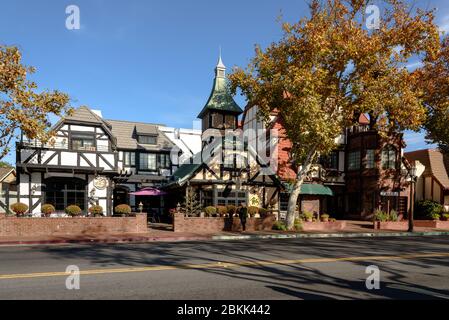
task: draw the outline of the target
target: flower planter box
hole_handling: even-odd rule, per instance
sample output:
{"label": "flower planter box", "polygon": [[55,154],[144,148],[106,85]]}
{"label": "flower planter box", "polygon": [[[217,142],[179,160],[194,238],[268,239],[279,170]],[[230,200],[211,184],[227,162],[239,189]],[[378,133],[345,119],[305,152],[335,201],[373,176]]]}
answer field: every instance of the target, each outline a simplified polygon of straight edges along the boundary
{"label": "flower planter box", "polygon": [[104,234],[118,234],[141,233],[147,232],[147,214],[137,214],[136,217],[126,217],[120,218],[110,217],[86,218],[88,217],[50,218],[28,218],[6,217],[0,219],[0,237],[30,237],[34,236],[69,235]]}
{"label": "flower planter box", "polygon": [[302,225],[302,231],[336,231],[345,229],[346,225],[346,221],[336,221],[332,222],[303,222]]}

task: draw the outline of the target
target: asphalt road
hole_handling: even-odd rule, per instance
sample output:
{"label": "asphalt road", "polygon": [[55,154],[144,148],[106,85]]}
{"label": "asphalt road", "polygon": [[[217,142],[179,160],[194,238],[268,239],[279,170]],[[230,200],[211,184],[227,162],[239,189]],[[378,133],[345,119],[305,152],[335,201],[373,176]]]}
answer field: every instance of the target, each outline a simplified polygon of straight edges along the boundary
{"label": "asphalt road", "polygon": [[[408,238],[308,239],[239,241],[216,242],[150,243],[142,244],[100,245],[30,246],[0,247],[0,299],[210,299],[449,299],[449,237],[410,237]],[[65,269],[70,265],[76,265],[81,271],[79,290],[67,290]],[[368,276],[365,269],[373,264],[380,269],[380,290],[368,290],[365,283]]]}

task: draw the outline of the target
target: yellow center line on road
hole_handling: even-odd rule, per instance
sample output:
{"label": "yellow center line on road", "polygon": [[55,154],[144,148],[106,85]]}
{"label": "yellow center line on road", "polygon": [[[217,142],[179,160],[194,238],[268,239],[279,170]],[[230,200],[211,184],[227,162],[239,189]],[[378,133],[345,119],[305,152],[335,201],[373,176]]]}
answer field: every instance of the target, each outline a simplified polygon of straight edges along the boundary
{"label": "yellow center line on road", "polygon": [[[79,275],[94,275],[103,274],[126,273],[173,270],[192,269],[234,268],[238,267],[257,266],[280,265],[308,264],[317,263],[345,262],[358,261],[387,261],[411,259],[449,257],[449,252],[447,253],[433,253],[411,254],[392,256],[368,256],[352,257],[330,258],[308,258],[292,260],[263,260],[255,261],[229,262],[222,262],[202,264],[190,264],[167,266],[161,265],[155,266],[133,267],[110,269],[106,268],[102,269],[96,269],[80,271]],[[0,280],[36,278],[53,277],[60,277],[67,276],[71,273],[61,272],[46,272],[42,273],[8,274],[0,275]]]}

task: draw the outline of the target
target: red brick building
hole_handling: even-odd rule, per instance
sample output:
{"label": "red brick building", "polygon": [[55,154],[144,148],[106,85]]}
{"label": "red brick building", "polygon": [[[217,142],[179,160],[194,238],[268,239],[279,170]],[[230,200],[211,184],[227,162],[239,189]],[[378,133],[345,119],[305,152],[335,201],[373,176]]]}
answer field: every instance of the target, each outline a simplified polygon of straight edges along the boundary
{"label": "red brick building", "polygon": [[[321,157],[310,173],[306,182],[302,188],[298,203],[300,210],[318,213],[327,213],[336,218],[372,219],[373,212],[377,209],[382,209],[386,211],[395,210],[405,215],[408,209],[408,190],[404,181],[402,160],[403,154],[404,142],[402,134],[384,138],[373,129],[368,118],[362,114],[358,125],[347,129],[335,140],[338,146],[329,156]],[[243,130],[250,129],[256,130],[257,134],[266,134],[267,129],[278,129],[278,168],[277,175],[282,181],[287,183],[295,178],[296,172],[290,158],[291,142],[286,138],[281,119],[274,113],[271,118],[271,123],[267,128],[257,117],[257,105],[245,109],[242,124]],[[286,212],[289,195],[288,188],[279,191],[277,207],[281,211],[281,215]]]}

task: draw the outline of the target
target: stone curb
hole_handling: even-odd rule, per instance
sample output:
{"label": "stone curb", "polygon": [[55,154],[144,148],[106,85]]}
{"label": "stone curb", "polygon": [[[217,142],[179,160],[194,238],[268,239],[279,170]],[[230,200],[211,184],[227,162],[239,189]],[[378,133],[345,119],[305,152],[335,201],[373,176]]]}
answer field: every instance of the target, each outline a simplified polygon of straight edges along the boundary
{"label": "stone curb", "polygon": [[440,232],[437,231],[433,232],[415,232],[411,233],[407,232],[387,232],[365,233],[333,233],[311,234],[279,234],[257,235],[226,236],[212,236],[212,240],[240,240],[263,239],[290,239],[313,238],[358,238],[362,237],[364,238],[387,237],[410,237],[425,236],[423,237],[432,236],[449,236],[449,232]]}
{"label": "stone curb", "polygon": [[449,236],[449,232],[436,232],[416,232],[412,233],[404,232],[388,232],[366,233],[332,233],[310,234],[277,234],[255,235],[236,235],[214,236],[197,236],[149,237],[130,237],[114,239],[98,239],[68,240],[20,241],[0,241],[0,246],[29,245],[47,245],[70,244],[111,244],[116,243],[120,244],[133,243],[170,242],[206,241],[229,241],[261,239],[293,239],[342,238],[365,238],[388,237],[392,237],[445,236]]}

